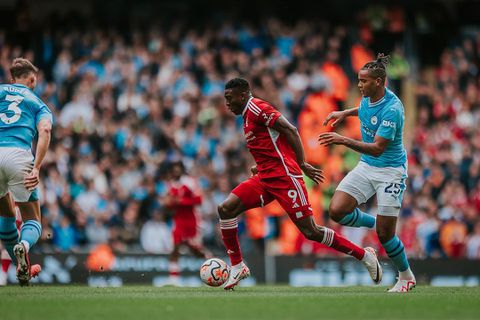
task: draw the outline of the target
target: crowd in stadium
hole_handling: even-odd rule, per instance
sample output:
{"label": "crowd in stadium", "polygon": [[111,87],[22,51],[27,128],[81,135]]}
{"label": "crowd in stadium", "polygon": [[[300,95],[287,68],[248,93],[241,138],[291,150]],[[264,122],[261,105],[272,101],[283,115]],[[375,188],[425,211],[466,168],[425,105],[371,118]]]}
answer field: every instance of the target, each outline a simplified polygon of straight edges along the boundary
{"label": "crowd in stadium", "polygon": [[[25,51],[21,43],[14,45],[4,33],[0,38],[0,80],[9,82],[8,69],[13,57],[23,56],[32,60],[42,69],[36,92],[50,107],[55,117],[54,136],[42,173],[41,195],[43,218],[43,240],[36,250],[81,251],[106,242],[118,253],[133,249],[156,253],[168,253],[172,249],[169,213],[163,202],[169,162],[182,160],[191,176],[197,179],[202,191],[203,202],[199,208],[205,244],[214,250],[220,247],[216,207],[237,184],[249,176],[252,162],[245,149],[241,118],[234,118],[225,107],[223,97],[225,81],[240,75],[250,80],[255,95],[272,103],[299,128],[309,161],[323,168],[328,180],[318,187],[310,185],[310,198],[318,220],[338,230],[362,244],[377,241],[373,232],[341,228],[327,219],[326,209],[335,186],[358,159],[358,155],[342,147],[326,148],[316,145],[316,136],[327,129],[320,124],[330,111],[354,106],[360,98],[356,88],[356,72],[375,55],[371,47],[375,40],[374,25],[360,19],[355,33],[347,32],[351,26],[333,25],[324,21],[301,21],[290,25],[272,17],[259,25],[225,21],[216,27],[207,23],[193,30],[180,21],[167,29],[153,25],[146,29],[132,28],[126,32],[97,28],[66,28],[23,31],[25,42],[35,49]],[[480,32],[444,49],[435,68],[419,67],[414,96],[417,108],[413,122],[406,129],[409,134],[409,178],[400,219],[400,236],[410,257],[459,257],[480,258],[480,79]],[[253,248],[266,237],[276,245],[267,248],[276,254],[322,254],[330,252],[303,239],[276,206],[249,213],[245,218],[241,239]],[[400,44],[392,47],[389,84],[404,95],[405,78],[413,75]],[[393,9],[388,29],[394,39],[404,31],[403,15]],[[350,136],[360,137],[359,124],[352,120],[342,130]],[[373,202],[367,209],[373,214],[376,206]],[[416,109],[406,106],[407,113]],[[30,32],[40,37],[27,37]]]}

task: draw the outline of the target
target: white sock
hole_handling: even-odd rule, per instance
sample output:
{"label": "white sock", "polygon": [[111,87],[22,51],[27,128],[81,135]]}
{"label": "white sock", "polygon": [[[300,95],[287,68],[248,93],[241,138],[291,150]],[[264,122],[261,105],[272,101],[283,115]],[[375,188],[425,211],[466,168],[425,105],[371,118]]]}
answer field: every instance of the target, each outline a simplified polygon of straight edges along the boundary
{"label": "white sock", "polygon": [[241,262],[231,267],[231,268],[236,270],[240,269],[245,265],[243,261],[241,261]]}
{"label": "white sock", "polygon": [[414,280],[415,278],[412,271],[411,272],[410,266],[408,269],[404,271],[400,271],[399,274],[399,279],[404,280]]}
{"label": "white sock", "polygon": [[0,255],[1,260],[11,260],[11,258],[8,253],[4,248],[1,253],[1,257]]}
{"label": "white sock", "polygon": [[360,260],[363,262],[368,261],[370,258],[371,260],[371,257],[372,253],[370,251],[366,250],[365,251],[364,257]]}
{"label": "white sock", "polygon": [[24,244],[24,245],[28,254],[30,247],[30,246],[28,242],[24,240],[22,240],[21,243]]}

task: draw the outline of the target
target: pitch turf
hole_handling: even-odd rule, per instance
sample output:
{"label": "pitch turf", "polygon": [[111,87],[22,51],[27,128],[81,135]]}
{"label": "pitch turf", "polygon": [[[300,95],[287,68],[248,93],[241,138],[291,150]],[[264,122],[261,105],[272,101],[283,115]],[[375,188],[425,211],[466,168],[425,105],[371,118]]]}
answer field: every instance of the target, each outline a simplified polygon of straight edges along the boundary
{"label": "pitch turf", "polygon": [[248,288],[240,288],[232,292],[225,292],[220,288],[159,288],[143,286],[128,286],[120,288],[94,288],[78,286],[39,286],[22,288],[15,286],[0,288],[0,318],[11,320],[18,319],[33,320],[80,319],[84,320],[103,319],[109,320],[138,319],[243,319],[299,319],[303,320],[328,319],[480,319],[480,287],[468,288],[447,288],[420,286],[407,295],[385,294],[385,287],[299,288],[283,286],[260,286]]}

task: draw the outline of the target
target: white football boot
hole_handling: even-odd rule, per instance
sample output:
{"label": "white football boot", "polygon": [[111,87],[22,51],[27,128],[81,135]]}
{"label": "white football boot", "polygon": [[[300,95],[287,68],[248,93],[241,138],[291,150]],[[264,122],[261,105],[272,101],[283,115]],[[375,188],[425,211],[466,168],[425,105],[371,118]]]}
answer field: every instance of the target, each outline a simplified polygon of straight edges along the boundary
{"label": "white football boot", "polygon": [[366,267],[372,279],[375,284],[379,284],[381,282],[383,273],[382,268],[378,260],[377,255],[374,249],[370,247],[366,247],[365,250],[365,255],[362,260],[362,261]]}
{"label": "white football boot", "polygon": [[416,286],[416,282],[415,278],[409,280],[399,279],[398,280],[394,286],[390,289],[387,291],[390,293],[406,293],[410,291]]}
{"label": "white football boot", "polygon": [[225,284],[224,289],[227,290],[234,289],[235,286],[242,280],[250,276],[251,274],[249,268],[243,263],[245,262],[242,262],[232,267],[231,266],[229,277],[226,283]]}

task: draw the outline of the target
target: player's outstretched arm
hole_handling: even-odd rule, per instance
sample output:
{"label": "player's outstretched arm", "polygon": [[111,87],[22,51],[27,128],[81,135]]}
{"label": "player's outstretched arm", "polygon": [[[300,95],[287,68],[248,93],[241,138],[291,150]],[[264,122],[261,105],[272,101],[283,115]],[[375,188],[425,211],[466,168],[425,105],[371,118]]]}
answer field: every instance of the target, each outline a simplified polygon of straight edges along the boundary
{"label": "player's outstretched arm", "polygon": [[285,117],[281,116],[274,122],[273,128],[281,134],[285,135],[286,139],[289,144],[293,149],[295,153],[297,163],[305,174],[317,184],[324,181],[323,171],[320,169],[314,167],[306,162],[305,159],[304,150],[300,136],[296,127],[291,124]]}
{"label": "player's outstretched arm", "polygon": [[343,111],[335,111],[330,113],[327,117],[323,123],[323,126],[325,126],[332,120],[336,120],[330,126],[335,127],[343,121],[346,117],[353,116],[358,116],[358,108],[359,110],[358,106],[357,108],[348,109]]}
{"label": "player's outstretched arm", "polygon": [[51,136],[52,122],[48,119],[41,119],[37,125],[38,135],[38,139],[36,149],[35,157],[34,166],[31,172],[25,176],[24,183],[25,187],[29,190],[33,190],[37,186],[39,182],[39,171],[42,163],[45,157],[49,147]]}
{"label": "player's outstretched arm", "polygon": [[202,201],[202,197],[199,195],[191,194],[181,197],[179,200],[178,205],[183,206],[190,206],[201,205]]}
{"label": "player's outstretched arm", "polygon": [[339,145],[345,145],[345,146],[363,154],[372,155],[370,156],[379,157],[384,152],[390,141],[389,140],[378,135],[376,135],[373,143],[367,143],[360,141],[355,140],[338,134],[334,132],[327,132],[319,135],[318,140],[321,145],[327,146],[336,144]]}

